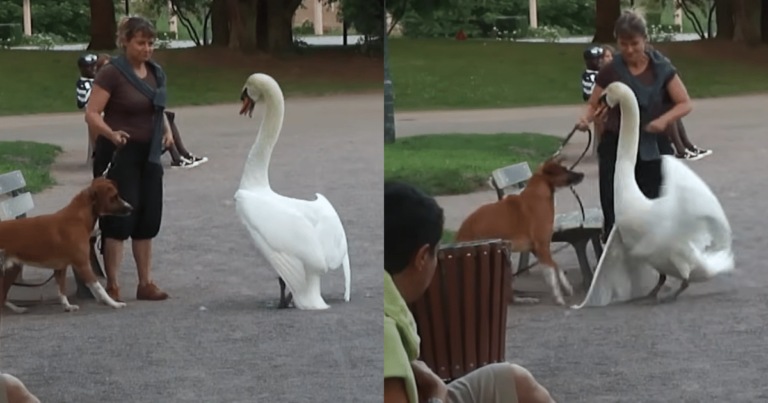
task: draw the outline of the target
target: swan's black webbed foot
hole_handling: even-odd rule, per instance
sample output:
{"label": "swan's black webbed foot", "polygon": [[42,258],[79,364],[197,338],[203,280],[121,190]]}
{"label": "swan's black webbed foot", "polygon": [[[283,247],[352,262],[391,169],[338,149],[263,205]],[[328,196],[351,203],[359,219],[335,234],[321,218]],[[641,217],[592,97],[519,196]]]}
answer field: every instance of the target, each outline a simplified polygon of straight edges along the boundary
{"label": "swan's black webbed foot", "polygon": [[292,301],[292,295],[289,291],[286,297],[285,293],[286,285],[283,279],[280,276],[279,280],[280,288],[280,300],[279,304],[277,308],[282,309],[288,308]]}
{"label": "swan's black webbed foot", "polygon": [[672,294],[666,296],[660,299],[659,298],[659,303],[667,303],[675,301],[681,293],[687,289],[689,285],[689,281],[687,280],[683,280],[679,289]]}
{"label": "swan's black webbed foot", "polygon": [[659,279],[657,284],[647,296],[647,298],[656,299],[657,296],[660,290],[665,283],[667,278],[665,274],[659,274]]}

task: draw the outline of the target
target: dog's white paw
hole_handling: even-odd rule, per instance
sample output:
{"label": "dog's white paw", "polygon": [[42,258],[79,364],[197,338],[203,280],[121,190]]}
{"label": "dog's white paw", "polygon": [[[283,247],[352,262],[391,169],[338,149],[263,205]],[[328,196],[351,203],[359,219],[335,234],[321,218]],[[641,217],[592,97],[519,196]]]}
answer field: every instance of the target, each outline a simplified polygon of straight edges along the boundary
{"label": "dog's white paw", "polygon": [[540,302],[538,298],[524,297],[513,297],[513,304],[528,305],[538,304]]}
{"label": "dog's white paw", "polygon": [[67,312],[74,312],[79,310],[79,306],[77,305],[69,305],[64,307],[64,311]]}
{"label": "dog's white paw", "polygon": [[10,302],[6,301],[5,306],[12,310],[14,313],[18,314],[22,314],[28,311],[28,308],[19,307],[14,304]]}
{"label": "dog's white paw", "polygon": [[115,309],[118,309],[123,308],[127,306],[127,304],[123,302],[114,302],[114,304],[110,304],[111,307]]}
{"label": "dog's white paw", "polygon": [[559,305],[565,305],[564,299],[560,296],[556,296],[554,299],[556,304]]}

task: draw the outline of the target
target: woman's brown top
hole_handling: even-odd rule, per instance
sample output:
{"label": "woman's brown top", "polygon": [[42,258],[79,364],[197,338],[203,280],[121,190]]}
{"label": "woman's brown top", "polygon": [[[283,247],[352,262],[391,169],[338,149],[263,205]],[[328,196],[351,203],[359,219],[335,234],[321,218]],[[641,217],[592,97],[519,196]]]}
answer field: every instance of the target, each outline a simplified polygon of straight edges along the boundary
{"label": "woman's brown top", "polygon": [[[98,73],[93,84],[100,87],[109,93],[110,97],[104,111],[104,121],[113,131],[122,130],[130,135],[130,141],[143,142],[149,142],[152,136],[154,128],[154,107],[152,101],[144,95],[130,83],[120,71],[110,63],[104,66]],[[151,68],[147,68],[147,75],[142,80],[152,88],[157,89],[157,80]]]}
{"label": "woman's brown top", "polygon": [[[598,74],[595,81],[597,86],[604,90],[608,85],[616,81],[623,81],[615,65],[616,58],[614,62],[604,66]],[[608,111],[604,128],[606,134],[613,135],[617,135],[619,131],[621,113],[618,105]],[[653,85],[656,79],[653,62],[650,59],[646,68],[639,74],[634,76],[642,85],[647,86]],[[674,105],[666,86],[677,73],[676,69],[670,65],[675,74],[670,74],[663,84],[662,93],[662,105],[657,106],[666,111]]]}

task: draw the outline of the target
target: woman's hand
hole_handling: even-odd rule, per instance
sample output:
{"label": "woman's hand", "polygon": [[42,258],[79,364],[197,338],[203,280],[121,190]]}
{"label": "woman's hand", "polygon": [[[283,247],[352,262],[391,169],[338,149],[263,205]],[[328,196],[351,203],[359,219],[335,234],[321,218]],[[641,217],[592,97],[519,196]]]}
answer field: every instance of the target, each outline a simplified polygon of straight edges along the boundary
{"label": "woman's hand", "polygon": [[587,131],[589,128],[590,120],[589,118],[585,116],[581,116],[578,120],[576,124],[576,129],[583,132],[583,131]]}
{"label": "woman's hand", "polygon": [[163,136],[163,140],[162,138],[164,148],[168,148],[175,143],[172,135],[171,133],[165,133]]}
{"label": "woman's hand", "polygon": [[646,127],[646,131],[650,132],[651,133],[663,133],[666,129],[669,124],[667,121],[660,118],[657,118],[649,123]]}
{"label": "woman's hand", "polygon": [[415,360],[411,362],[411,365],[419,394],[420,400],[425,401],[430,398],[439,398],[443,403],[447,403],[448,395],[448,389],[444,382],[422,361]]}
{"label": "woman's hand", "polygon": [[131,136],[125,132],[121,130],[117,130],[119,131],[113,131],[110,137],[110,139],[116,146],[120,147],[126,144],[128,140]]}

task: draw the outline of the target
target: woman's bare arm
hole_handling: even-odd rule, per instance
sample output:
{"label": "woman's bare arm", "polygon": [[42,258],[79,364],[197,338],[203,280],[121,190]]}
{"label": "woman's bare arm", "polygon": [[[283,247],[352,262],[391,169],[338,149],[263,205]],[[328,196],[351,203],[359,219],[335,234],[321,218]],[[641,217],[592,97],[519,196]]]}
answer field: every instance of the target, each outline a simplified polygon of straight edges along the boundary
{"label": "woman's bare arm", "polygon": [[667,90],[674,105],[675,106],[658,118],[665,122],[670,123],[678,120],[690,113],[692,109],[691,101],[689,95],[685,86],[677,74],[667,83]]}
{"label": "woman's bare arm", "polygon": [[384,379],[384,403],[410,403],[408,397],[404,379],[402,378],[389,377]]}
{"label": "woman's bare arm", "polygon": [[98,85],[94,85],[86,108],[85,120],[88,125],[94,132],[104,136],[114,143],[117,135],[104,121],[102,114],[110,97],[110,93],[109,93]]}

